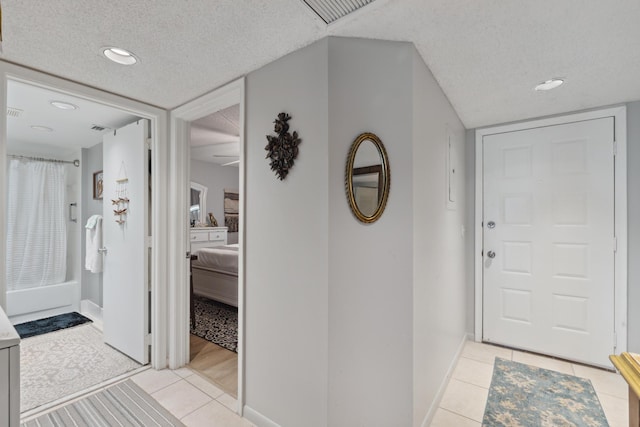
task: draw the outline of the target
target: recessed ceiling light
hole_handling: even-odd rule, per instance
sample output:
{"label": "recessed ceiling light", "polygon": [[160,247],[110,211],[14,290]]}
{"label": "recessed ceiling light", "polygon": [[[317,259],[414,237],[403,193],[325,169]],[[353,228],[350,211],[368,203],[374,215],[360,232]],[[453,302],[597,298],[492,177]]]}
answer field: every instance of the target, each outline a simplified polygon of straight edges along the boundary
{"label": "recessed ceiling light", "polygon": [[73,110],[78,109],[78,106],[77,106],[73,104],[62,101],[51,101],[50,104],[55,107],[60,109],[67,110]]}
{"label": "recessed ceiling light", "polygon": [[559,78],[555,78],[543,82],[535,86],[534,90],[539,91],[545,91],[553,89],[558,87],[564,83],[564,80]]}
{"label": "recessed ceiling light", "polygon": [[131,65],[135,64],[138,60],[136,56],[132,53],[124,49],[115,47],[107,47],[102,50],[103,55],[112,61],[122,65]]}
{"label": "recessed ceiling light", "polygon": [[51,128],[46,126],[38,125],[29,126],[34,130],[45,132],[51,132],[54,130]]}

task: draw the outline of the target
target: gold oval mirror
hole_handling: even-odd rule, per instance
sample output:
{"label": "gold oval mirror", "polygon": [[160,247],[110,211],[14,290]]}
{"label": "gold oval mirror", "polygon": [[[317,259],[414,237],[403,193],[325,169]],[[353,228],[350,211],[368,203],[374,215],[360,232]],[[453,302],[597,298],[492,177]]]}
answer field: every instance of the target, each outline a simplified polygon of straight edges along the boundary
{"label": "gold oval mirror", "polygon": [[390,172],[386,150],[380,139],[374,133],[363,133],[356,138],[351,147],[347,161],[345,177],[345,184],[349,205],[353,213],[360,222],[371,223],[377,220],[382,214],[385,208],[388,197],[390,185]]}

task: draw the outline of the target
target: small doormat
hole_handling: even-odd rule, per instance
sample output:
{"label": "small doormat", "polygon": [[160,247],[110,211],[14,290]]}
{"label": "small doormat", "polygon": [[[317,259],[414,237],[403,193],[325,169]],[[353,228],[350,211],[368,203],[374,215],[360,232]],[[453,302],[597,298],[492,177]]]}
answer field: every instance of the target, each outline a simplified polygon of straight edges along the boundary
{"label": "small doormat", "polygon": [[14,327],[22,339],[48,333],[80,325],[85,323],[92,322],[90,319],[76,312],[72,312],[59,315],[14,325]]}
{"label": "small doormat", "polygon": [[191,327],[191,333],[215,344],[237,353],[238,333],[238,312],[237,308],[220,302],[215,301],[194,294],[194,309],[196,320],[196,325]]}
{"label": "small doormat", "polygon": [[84,426],[88,425],[97,426],[185,426],[178,419],[171,414],[132,381],[128,380],[77,401],[66,405],[53,411],[21,424],[24,427],[59,426]]}
{"label": "small doormat", "polygon": [[509,426],[578,426],[605,427],[609,426],[597,396],[589,380],[545,369],[535,367],[499,358],[495,358],[495,365],[482,425],[486,427]]}

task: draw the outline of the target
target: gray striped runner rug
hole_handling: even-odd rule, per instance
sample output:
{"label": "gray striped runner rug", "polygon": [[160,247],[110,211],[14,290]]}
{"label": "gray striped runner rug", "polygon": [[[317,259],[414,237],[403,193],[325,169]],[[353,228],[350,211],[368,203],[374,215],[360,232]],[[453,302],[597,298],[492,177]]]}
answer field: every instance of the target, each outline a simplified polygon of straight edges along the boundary
{"label": "gray striped runner rug", "polygon": [[88,426],[92,427],[131,426],[149,427],[154,426],[184,426],[179,420],[172,415],[131,380],[128,380],[64,406],[56,410],[21,424],[27,427],[37,427]]}

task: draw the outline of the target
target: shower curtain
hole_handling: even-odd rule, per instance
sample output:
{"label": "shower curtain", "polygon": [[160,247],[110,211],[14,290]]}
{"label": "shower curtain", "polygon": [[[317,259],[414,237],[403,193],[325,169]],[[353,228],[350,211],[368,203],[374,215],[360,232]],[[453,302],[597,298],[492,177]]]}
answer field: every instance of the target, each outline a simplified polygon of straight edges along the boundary
{"label": "shower curtain", "polygon": [[15,290],[44,286],[65,282],[67,246],[65,209],[65,165],[44,162],[11,160],[9,166],[7,196],[7,244],[6,248],[7,290]]}

